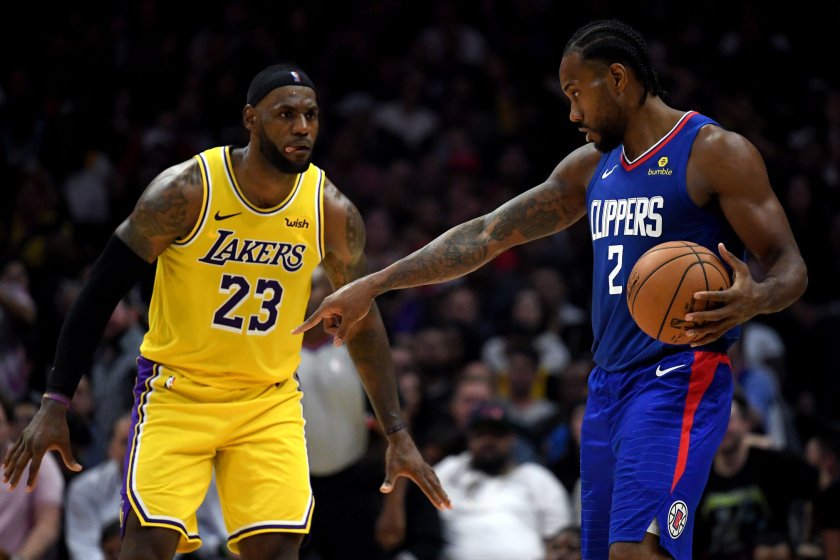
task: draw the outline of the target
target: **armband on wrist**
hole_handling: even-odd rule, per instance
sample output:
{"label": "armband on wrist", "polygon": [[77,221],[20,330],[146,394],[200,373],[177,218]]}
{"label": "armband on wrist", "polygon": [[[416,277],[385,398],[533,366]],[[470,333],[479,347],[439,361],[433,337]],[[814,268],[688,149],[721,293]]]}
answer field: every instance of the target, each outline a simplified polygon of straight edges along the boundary
{"label": "armband on wrist", "polygon": [[43,395],[43,399],[44,398],[55,400],[62,403],[69,408],[71,400],[64,396],[57,393],[52,393],[48,392]]}
{"label": "armband on wrist", "polygon": [[405,422],[403,422],[386,430],[385,433],[386,436],[391,435],[401,430],[406,429],[407,426]]}

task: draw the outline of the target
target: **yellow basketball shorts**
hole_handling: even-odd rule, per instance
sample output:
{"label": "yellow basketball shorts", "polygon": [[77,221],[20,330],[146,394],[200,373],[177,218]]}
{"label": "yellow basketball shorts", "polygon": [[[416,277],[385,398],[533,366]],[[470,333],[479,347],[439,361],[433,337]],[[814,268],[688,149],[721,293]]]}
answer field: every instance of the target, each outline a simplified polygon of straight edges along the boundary
{"label": "yellow basketball shorts", "polygon": [[238,553],[240,540],[259,533],[272,532],[308,533],[314,505],[310,484],[299,385],[294,378],[279,384],[238,390],[222,389],[197,383],[186,377],[141,357],[135,391],[135,402],[122,491],[122,514],[123,528],[129,509],[133,510],[142,525],[174,529],[182,535],[177,552],[188,552],[198,549],[201,543],[197,530],[196,511],[205,497],[214,469],[231,550]]}

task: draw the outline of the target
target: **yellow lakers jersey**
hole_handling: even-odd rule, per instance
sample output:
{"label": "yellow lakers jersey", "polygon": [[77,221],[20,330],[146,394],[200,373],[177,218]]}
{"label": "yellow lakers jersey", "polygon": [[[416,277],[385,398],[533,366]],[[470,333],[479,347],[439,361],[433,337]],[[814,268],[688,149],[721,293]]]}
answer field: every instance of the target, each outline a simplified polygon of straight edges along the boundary
{"label": "yellow lakers jersey", "polygon": [[174,243],[159,256],[149,315],[150,328],[141,347],[142,356],[204,384],[233,389],[279,382],[292,376],[299,364],[302,335],[294,336],[289,332],[303,321],[311,287],[311,274],[323,257],[323,171],[313,165],[297,177],[294,188],[285,201],[272,209],[257,208],[246,199],[234,176],[229,147],[211,149],[195,156],[200,165],[204,182],[204,199],[198,222],[188,236]]}

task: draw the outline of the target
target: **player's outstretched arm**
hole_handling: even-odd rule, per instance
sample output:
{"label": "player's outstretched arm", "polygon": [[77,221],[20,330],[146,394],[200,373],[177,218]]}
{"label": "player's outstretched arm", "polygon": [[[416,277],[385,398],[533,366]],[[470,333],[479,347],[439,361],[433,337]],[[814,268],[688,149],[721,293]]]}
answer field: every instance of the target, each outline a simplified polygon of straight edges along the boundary
{"label": "player's outstretched arm", "polygon": [[[396,479],[401,476],[412,478],[439,510],[452,507],[434,471],[421,457],[405,427],[400,408],[390,347],[381,316],[374,305],[372,311],[354,326],[347,338],[347,347],[382,428],[388,439],[388,448],[386,458],[386,478],[380,490],[387,493],[392,491]],[[337,289],[367,274],[368,270],[364,249],[366,235],[363,221],[356,207],[327,179],[324,196],[325,226],[325,255],[323,266],[333,288]]]}
{"label": "player's outstretched arm", "polygon": [[31,462],[27,484],[29,491],[35,486],[42,457],[50,448],[59,450],[67,467],[76,471],[81,470],[72,455],[65,415],[67,406],[101,338],[109,319],[120,299],[134,286],[148,266],[175,240],[190,233],[197,220],[203,198],[203,182],[198,162],[190,160],[165,171],[154,180],[142,195],[130,217],[121,224],[92,269],[84,286],[68,312],[59,337],[54,364],[47,381],[47,397],[43,398],[41,408],[21,436],[10,449],[3,460],[3,483],[9,483],[12,490],[16,487],[27,465]]}
{"label": "player's outstretched arm", "polygon": [[327,298],[313,315],[293,332],[298,333],[313,327],[322,319],[337,324],[335,344],[340,345],[351,327],[366,315],[375,297],[387,291],[449,281],[474,271],[511,247],[555,233],[571,225],[586,213],[586,187],[601,157],[592,145],[585,145],[564,159],[545,182],[513,199],[489,214],[454,227],[424,247],[388,267],[336,292]]}
{"label": "player's outstretched arm", "polygon": [[730,225],[749,250],[757,257],[765,272],[764,278],[759,282],[754,281],[747,266],[721,244],[719,248],[722,259],[734,269],[733,287],[723,292],[700,292],[694,295],[696,299],[721,302],[724,306],[714,310],[687,314],[686,320],[705,324],[688,332],[688,336],[705,335],[695,341],[691,346],[701,346],[717,339],[730,329],[749,320],[756,315],[777,312],[789,306],[803,294],[807,286],[807,271],[782,206],[772,190],[764,163],[757,149],[741,135],[708,125],[699,132],[688,163],[687,182],[694,201],[713,203],[715,198]]}

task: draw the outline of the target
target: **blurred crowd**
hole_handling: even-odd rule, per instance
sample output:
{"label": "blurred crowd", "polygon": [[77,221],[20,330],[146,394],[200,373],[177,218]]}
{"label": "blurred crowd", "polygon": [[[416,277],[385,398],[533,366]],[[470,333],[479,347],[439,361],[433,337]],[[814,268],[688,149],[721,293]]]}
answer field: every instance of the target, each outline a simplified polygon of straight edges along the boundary
{"label": "blurred crowd", "polygon": [[[0,39],[10,56],[0,61],[0,212],[0,392],[5,396],[0,419],[0,449],[17,436],[37,410],[63,318],[110,233],[128,215],[142,190],[162,170],[214,145],[248,143],[240,117],[250,77],[270,63],[299,63],[316,83],[322,125],[313,160],[360,209],[367,227],[367,254],[373,269],[385,267],[458,223],[479,216],[543,180],[564,156],[584,141],[569,117],[557,75],[563,45],[575,28],[595,18],[620,17],[644,33],[671,106],[703,112],[753,142],[761,153],[809,269],[809,291],[790,310],[750,322],[731,355],[737,395],[727,436],[718,454],[700,512],[696,511],[695,558],[710,559],[840,558],[840,361],[831,350],[840,322],[840,87],[819,58],[840,19],[840,7],[827,8],[814,20],[790,12],[778,17],[751,2],[717,3],[622,3],[603,1],[574,6],[542,0],[441,2],[369,0],[252,6],[234,1],[168,3],[144,0],[97,8],[66,4]],[[379,303],[391,340],[401,396],[416,441],[452,495],[469,504],[416,533],[410,493],[398,533],[430,544],[410,551],[382,545],[384,558],[468,560],[484,532],[509,523],[499,505],[516,512],[517,531],[494,535],[525,542],[546,559],[579,559],[579,440],[590,362],[591,243],[585,220],[560,234],[508,251],[479,271],[455,282],[386,294]],[[0,531],[0,557],[114,559],[119,548],[118,510],[101,489],[118,487],[138,353],[153,279],[153,270],[118,306],[68,414],[74,450],[86,473],[77,477],[51,458],[45,461],[36,494],[0,502]],[[208,534],[201,554],[224,555],[224,530],[210,497],[204,524]],[[748,257],[753,276],[763,277],[759,263]],[[374,432],[367,445],[382,444]]]}

